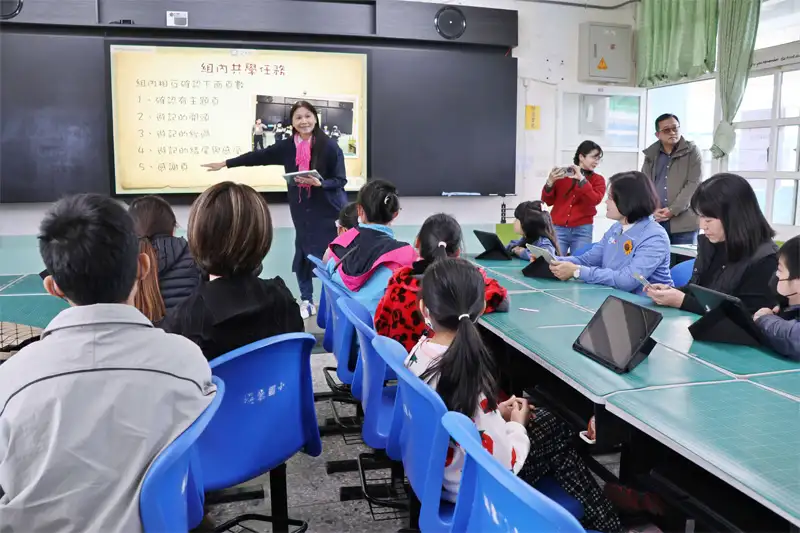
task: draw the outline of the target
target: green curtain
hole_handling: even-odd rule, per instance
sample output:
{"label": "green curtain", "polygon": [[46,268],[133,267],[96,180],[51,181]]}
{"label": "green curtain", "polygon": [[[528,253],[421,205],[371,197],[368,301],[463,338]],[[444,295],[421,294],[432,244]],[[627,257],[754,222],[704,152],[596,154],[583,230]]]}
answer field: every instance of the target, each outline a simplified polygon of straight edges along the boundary
{"label": "green curtain", "polygon": [[718,88],[722,112],[722,119],[715,130],[714,141],[711,151],[714,158],[718,159],[730,153],[735,145],[736,138],[735,131],[731,123],[740,106],[746,87],[750,69],[760,15],[760,0],[720,0],[719,40],[720,44],[718,82]]}
{"label": "green curtain", "polygon": [[717,26],[719,15],[718,0],[642,0],[640,8],[637,50],[637,85],[641,87],[650,87],[665,83],[689,79],[693,79],[715,70]]}

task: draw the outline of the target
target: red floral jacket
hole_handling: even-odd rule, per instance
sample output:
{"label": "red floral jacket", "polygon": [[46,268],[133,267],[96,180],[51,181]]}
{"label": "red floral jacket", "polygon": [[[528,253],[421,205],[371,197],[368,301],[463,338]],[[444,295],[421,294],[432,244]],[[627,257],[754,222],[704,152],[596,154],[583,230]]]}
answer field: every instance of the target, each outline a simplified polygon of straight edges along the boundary
{"label": "red floral jacket", "polygon": [[[418,262],[412,267],[403,267],[395,271],[390,279],[383,297],[379,303],[375,315],[375,329],[378,334],[391,338],[399,342],[410,352],[416,345],[423,335],[433,337],[433,332],[428,331],[417,305],[417,295],[420,290],[421,270]],[[508,310],[507,290],[495,280],[486,276],[485,270],[479,268],[484,278],[486,286],[486,313],[497,311],[504,312]]]}

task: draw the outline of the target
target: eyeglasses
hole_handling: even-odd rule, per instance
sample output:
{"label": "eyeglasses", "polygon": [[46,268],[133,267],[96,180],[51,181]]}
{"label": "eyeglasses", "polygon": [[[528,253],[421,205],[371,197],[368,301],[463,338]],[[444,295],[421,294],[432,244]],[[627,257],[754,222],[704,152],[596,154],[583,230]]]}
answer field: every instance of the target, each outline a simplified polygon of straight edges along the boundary
{"label": "eyeglasses", "polygon": [[659,130],[660,133],[678,133],[678,132],[680,128],[679,126],[674,126],[676,127],[670,127]]}

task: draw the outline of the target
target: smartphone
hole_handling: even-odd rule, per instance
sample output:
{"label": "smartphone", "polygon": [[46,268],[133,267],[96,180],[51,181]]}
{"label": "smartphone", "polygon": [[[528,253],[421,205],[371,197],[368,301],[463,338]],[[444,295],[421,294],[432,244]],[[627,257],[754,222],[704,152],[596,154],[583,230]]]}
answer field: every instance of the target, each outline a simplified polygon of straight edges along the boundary
{"label": "smartphone", "polygon": [[649,281],[641,275],[637,273],[633,273],[632,275],[643,287],[645,290],[650,285]]}
{"label": "smartphone", "polygon": [[526,247],[530,252],[532,257],[536,258],[543,257],[548,264],[550,264],[555,260],[552,254],[547,250],[543,248],[528,244]]}
{"label": "smartphone", "polygon": [[573,167],[562,167],[558,170],[560,170],[560,172],[568,176],[574,176],[575,172]]}

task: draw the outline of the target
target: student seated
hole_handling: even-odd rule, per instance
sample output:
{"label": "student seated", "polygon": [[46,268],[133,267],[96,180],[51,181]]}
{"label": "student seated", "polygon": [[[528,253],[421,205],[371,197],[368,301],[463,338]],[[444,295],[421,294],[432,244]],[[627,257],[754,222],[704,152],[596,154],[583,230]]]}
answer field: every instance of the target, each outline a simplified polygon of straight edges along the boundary
{"label": "student seated", "polygon": [[133,218],[138,235],[149,240],[155,250],[158,261],[158,283],[166,310],[170,311],[194,292],[201,282],[202,275],[190,252],[186,238],[174,236],[177,223],[175,215],[169,203],[159,196],[145,196],[134,200],[130,205],[129,212]]}
{"label": "student seated", "polygon": [[521,239],[511,241],[507,247],[507,251],[524,260],[531,260],[530,251],[525,247],[529,244],[549,251],[554,257],[560,255],[558,244],[554,228],[551,221],[549,213],[542,210],[542,202],[538,201],[524,202],[515,209],[515,216],[514,229],[517,234],[522,235]]}
{"label": "student seated", "polygon": [[[738,175],[722,173],[702,182],[693,195],[690,204],[691,208],[699,217],[700,228],[705,232],[698,236],[697,255],[690,283],[739,298],[751,314],[762,308],[773,308],[777,303],[777,297],[770,288],[769,284],[778,266],[777,245],[773,242],[774,232],[761,211],[755,194],[748,181]],[[684,289],[677,289],[655,283],[646,292],[657,304],[677,308],[699,314],[704,314],[704,308]]]}
{"label": "student seated", "polygon": [[329,246],[327,267],[333,281],[341,286],[374,315],[377,306],[383,295],[393,271],[398,268],[412,265],[416,258],[416,251],[408,243],[397,241],[389,224],[399,215],[400,206],[395,185],[385,180],[376,179],[370,181],[360,190],[356,201],[359,217],[359,225],[347,231],[335,239]]}
{"label": "student seated", "polygon": [[[383,297],[378,305],[375,315],[375,328],[378,334],[391,338],[403,344],[407,351],[412,350],[422,336],[432,337],[433,333],[426,324],[417,304],[421,279],[428,268],[437,261],[449,257],[457,257],[461,254],[462,238],[462,230],[458,223],[451,215],[437,214],[426,219],[421,228],[415,244],[421,258],[411,266],[400,268],[393,273]],[[507,291],[497,281],[486,276],[485,271],[478,267],[484,279],[485,291],[486,313],[497,311],[506,312],[509,306]]]}
{"label": "student seated", "polygon": [[648,282],[673,286],[669,268],[670,260],[670,245],[668,235],[662,226],[655,221],[652,215],[658,202],[652,181],[640,172],[632,171],[614,175],[609,180],[606,204],[608,218],[617,221],[598,242],[580,256],[560,257],[549,268],[557,278],[562,280],[579,279],[589,283],[604,285],[630,292],[639,292],[643,287],[633,274],[643,276]]}
{"label": "student seated", "polygon": [[[534,484],[546,475],[554,478],[562,488],[583,505],[584,515],[581,521],[585,528],[607,532],[620,530],[622,524],[574,447],[574,432],[549,411],[529,405],[526,400],[513,397],[498,404],[494,359],[484,344],[475,322],[479,319],[486,305],[484,276],[466,260],[446,258],[434,262],[424,274],[418,308],[435,333],[433,338],[423,337],[404,362],[408,369],[437,391],[449,410],[462,413],[473,419],[482,436],[483,446],[502,466],[518,475],[529,484]],[[454,502],[459,489],[464,461],[464,451],[451,444],[444,469],[443,498]]]}
{"label": "student seated", "polygon": [[[351,229],[358,226],[358,206],[356,202],[350,202],[341,209],[339,216],[336,222],[337,234],[337,238]],[[331,248],[327,248],[322,259],[325,264],[330,260]]]}
{"label": "student seated", "polygon": [[779,251],[777,274],[777,293],[788,300],[788,307],[782,310],[778,307],[772,308],[763,308],[755,313],[754,320],[765,336],[770,347],[778,353],[795,361],[800,361],[800,236],[795,236],[783,244]]}
{"label": "student seated", "polygon": [[0,367],[0,530],[24,532],[142,532],[138,495],[145,472],[161,450],[188,428],[210,403],[215,393],[208,364],[197,347],[186,339],[157,329],[133,306],[137,279],[147,276],[150,267],[147,256],[141,255],[132,220],[123,206],[106,196],[83,194],[63,199],[50,208],[40,225],[39,250],[49,275],[43,280],[47,292],[71,304],[49,323],[38,342],[29,344]]}
{"label": "student seated", "polygon": [[188,236],[191,252],[201,268],[209,274],[209,281],[204,283],[169,315],[162,326],[168,331],[185,336],[197,344],[209,361],[219,356],[250,343],[280,334],[305,331],[298,304],[281,278],[260,279],[255,272],[271,248],[273,234],[271,217],[267,203],[262,196],[249,186],[230,182],[222,182],[212,186],[199,196],[191,207],[188,224]]}

